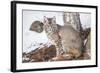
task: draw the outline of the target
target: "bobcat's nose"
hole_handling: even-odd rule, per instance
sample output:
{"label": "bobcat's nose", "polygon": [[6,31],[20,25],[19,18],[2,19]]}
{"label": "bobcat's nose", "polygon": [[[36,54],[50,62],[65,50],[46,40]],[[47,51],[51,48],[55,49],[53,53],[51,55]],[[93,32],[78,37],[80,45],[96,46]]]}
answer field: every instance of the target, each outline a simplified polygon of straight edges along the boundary
{"label": "bobcat's nose", "polygon": [[51,24],[51,21],[49,21],[49,24]]}

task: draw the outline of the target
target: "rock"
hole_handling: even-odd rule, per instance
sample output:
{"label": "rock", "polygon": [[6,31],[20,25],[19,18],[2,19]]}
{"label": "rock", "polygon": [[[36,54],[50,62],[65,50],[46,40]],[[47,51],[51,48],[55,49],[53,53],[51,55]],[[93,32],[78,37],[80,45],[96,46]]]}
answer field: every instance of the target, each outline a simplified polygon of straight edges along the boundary
{"label": "rock", "polygon": [[30,59],[28,61],[24,60],[22,61],[25,62],[38,62],[49,61],[51,59],[56,56],[56,49],[54,45],[52,45],[49,47],[45,46],[39,49],[37,49],[28,53],[24,56],[27,56],[25,57]]}

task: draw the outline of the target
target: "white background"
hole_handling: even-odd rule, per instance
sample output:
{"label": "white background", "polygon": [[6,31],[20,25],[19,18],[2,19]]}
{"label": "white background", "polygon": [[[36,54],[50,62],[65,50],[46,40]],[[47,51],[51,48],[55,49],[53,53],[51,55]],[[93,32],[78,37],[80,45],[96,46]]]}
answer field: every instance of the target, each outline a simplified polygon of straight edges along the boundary
{"label": "white background", "polygon": [[[10,1],[12,0],[0,0],[0,73],[11,73],[10,70],[10,39],[11,41],[10,36]],[[48,2],[62,3],[73,4],[82,4],[86,5],[84,4],[89,5],[98,5],[100,8],[100,0],[45,0],[47,1],[43,0],[33,0],[33,1]],[[90,68],[78,69],[74,69],[60,70],[46,71],[42,71],[34,72],[35,73],[49,73],[53,72],[58,73],[56,72],[61,73],[93,73],[91,72],[99,73],[100,71],[100,67],[96,68]],[[98,29],[100,26],[100,25],[98,25]],[[100,57],[98,58],[99,60],[100,62]],[[98,51],[100,51],[99,49],[98,47]],[[99,11],[98,13],[100,13],[100,10]],[[99,23],[97,24],[100,24],[100,20]],[[98,34],[99,36],[98,37],[100,37],[100,35]],[[98,19],[99,21],[100,17]],[[99,32],[100,30],[100,29],[98,30]],[[100,53],[98,54],[99,56],[100,54]],[[100,16],[100,14],[99,15],[97,16]],[[99,38],[97,39],[100,40]],[[33,73],[33,72],[29,72],[32,73]]]}

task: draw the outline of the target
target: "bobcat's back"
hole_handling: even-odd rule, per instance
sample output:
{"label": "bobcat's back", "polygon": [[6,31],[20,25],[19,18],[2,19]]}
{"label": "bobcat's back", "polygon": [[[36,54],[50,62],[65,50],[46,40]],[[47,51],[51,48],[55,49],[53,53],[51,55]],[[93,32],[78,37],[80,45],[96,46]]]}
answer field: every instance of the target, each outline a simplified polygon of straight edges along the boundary
{"label": "bobcat's back", "polygon": [[82,50],[82,40],[79,33],[74,29],[72,28],[74,27],[72,27],[68,25],[69,26],[64,26],[60,27],[59,32],[59,34],[61,38],[64,52],[67,53],[72,53],[72,54],[76,56],[74,57],[77,57],[81,54]]}

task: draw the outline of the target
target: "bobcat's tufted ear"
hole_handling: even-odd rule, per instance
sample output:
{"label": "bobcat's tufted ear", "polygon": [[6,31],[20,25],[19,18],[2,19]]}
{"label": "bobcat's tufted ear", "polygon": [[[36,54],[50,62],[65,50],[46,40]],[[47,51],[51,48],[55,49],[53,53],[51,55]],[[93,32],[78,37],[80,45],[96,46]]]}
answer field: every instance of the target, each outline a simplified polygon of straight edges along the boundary
{"label": "bobcat's tufted ear", "polygon": [[57,17],[53,16],[53,22],[57,23],[56,22],[56,18]]}
{"label": "bobcat's tufted ear", "polygon": [[44,22],[43,20],[44,24],[48,21],[46,16],[44,16]]}
{"label": "bobcat's tufted ear", "polygon": [[44,16],[44,20],[45,19],[48,17]]}
{"label": "bobcat's tufted ear", "polygon": [[56,20],[56,18],[57,17],[53,16],[53,19]]}

